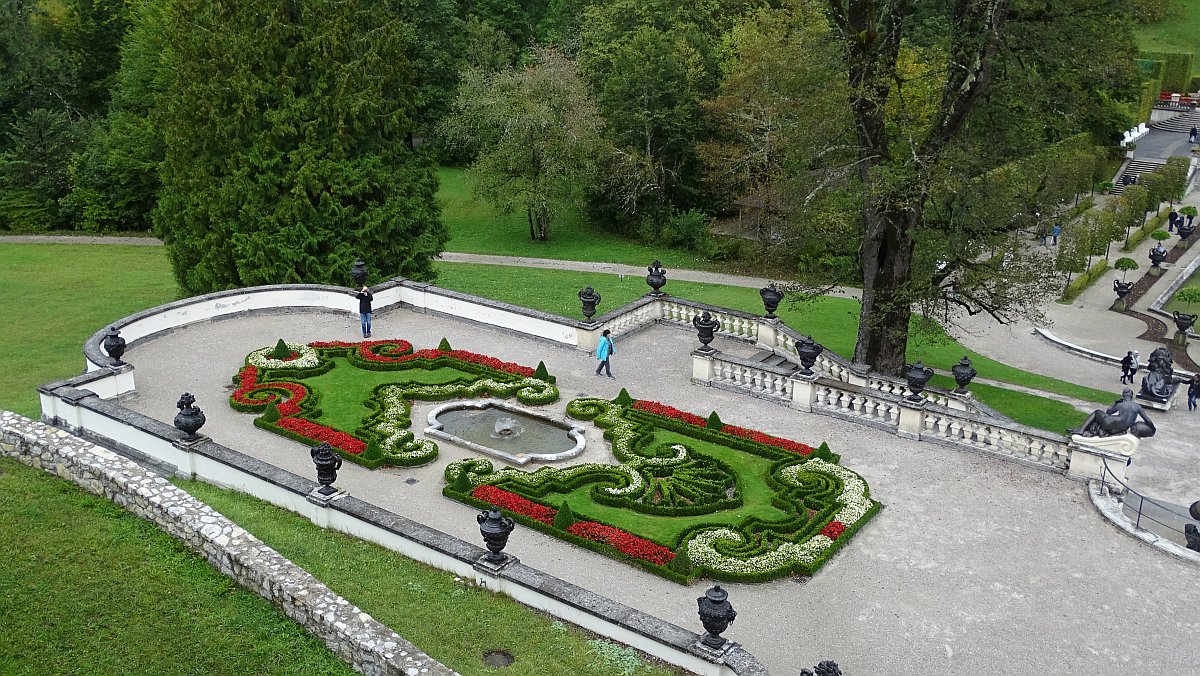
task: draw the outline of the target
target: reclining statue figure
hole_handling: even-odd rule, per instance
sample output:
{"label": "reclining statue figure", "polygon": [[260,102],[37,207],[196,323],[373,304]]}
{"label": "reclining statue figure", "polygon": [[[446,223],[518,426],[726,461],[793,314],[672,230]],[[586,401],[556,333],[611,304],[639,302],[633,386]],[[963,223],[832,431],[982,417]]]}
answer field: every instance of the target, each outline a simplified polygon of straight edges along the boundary
{"label": "reclining statue figure", "polygon": [[1151,437],[1156,433],[1156,429],[1140,404],[1133,400],[1133,391],[1127,387],[1119,400],[1106,410],[1097,409],[1090,414],[1083,424],[1075,433],[1087,437],[1096,437],[1117,436],[1128,432],[1139,438]]}

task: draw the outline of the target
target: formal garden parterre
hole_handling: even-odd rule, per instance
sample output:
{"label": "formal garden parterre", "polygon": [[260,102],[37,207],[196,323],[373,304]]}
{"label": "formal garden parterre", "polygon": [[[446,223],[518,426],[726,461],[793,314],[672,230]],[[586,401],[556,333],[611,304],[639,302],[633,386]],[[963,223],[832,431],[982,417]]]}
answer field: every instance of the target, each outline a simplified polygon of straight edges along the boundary
{"label": "formal garden parterre", "polygon": [[236,387],[229,404],[238,411],[264,414],[254,419],[254,425],[304,443],[329,443],[341,456],[371,469],[385,465],[414,466],[435,461],[439,449],[433,441],[417,438],[411,430],[411,400],[439,401],[459,397],[516,397],[520,402],[535,405],[557,401],[559,391],[541,363],[537,369],[466,351],[451,349],[445,341],[438,348],[415,351],[406,340],[318,341],[306,344],[281,341],[276,347],[257,350],[247,356],[246,363],[233,378]]}
{"label": "formal garden parterre", "polygon": [[489,460],[471,458],[450,463],[445,471],[447,496],[478,507],[497,506],[525,525],[640,567],[677,582],[688,583],[702,577],[745,582],[764,581],[791,574],[812,575],[882,506],[870,497],[865,480],[837,464],[840,458],[825,445],[812,446],[721,422],[715,413],[705,418],[657,402],[632,399],[624,390],[615,400],[577,399],[567,403],[567,414],[603,427],[619,465],[589,463],[560,468],[546,466],[531,473],[511,468],[496,469]]}

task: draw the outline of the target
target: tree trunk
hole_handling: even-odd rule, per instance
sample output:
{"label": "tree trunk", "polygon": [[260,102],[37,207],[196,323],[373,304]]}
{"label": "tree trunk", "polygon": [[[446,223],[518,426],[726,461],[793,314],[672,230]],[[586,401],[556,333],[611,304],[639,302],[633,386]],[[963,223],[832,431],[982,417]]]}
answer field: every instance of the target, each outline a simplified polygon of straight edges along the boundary
{"label": "tree trunk", "polygon": [[911,306],[911,300],[908,285],[910,279],[914,246],[909,227],[918,220],[918,215],[910,211],[891,213],[869,205],[864,208],[865,230],[861,256],[864,285],[858,332],[854,357],[855,363],[863,363],[882,373],[899,374],[905,363]]}
{"label": "tree trunk", "polygon": [[527,207],[527,219],[529,226],[529,235],[531,241],[537,241],[537,232],[534,221],[533,213],[532,209]]}

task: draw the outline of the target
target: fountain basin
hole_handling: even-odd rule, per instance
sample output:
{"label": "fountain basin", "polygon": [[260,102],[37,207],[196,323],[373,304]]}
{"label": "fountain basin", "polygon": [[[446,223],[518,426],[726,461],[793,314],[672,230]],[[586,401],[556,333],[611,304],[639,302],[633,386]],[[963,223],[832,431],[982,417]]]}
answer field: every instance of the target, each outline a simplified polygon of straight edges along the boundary
{"label": "fountain basin", "polygon": [[425,435],[453,442],[481,453],[520,465],[533,461],[551,462],[577,456],[583,452],[586,442],[583,428],[551,419],[537,412],[521,408],[500,400],[483,399],[451,402],[434,408],[428,415]]}

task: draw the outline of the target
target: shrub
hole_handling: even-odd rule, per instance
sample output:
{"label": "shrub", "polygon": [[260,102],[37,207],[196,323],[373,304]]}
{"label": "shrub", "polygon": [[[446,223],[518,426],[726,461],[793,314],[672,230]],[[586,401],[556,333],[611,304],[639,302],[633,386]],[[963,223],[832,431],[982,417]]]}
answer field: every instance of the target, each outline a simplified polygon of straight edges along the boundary
{"label": "shrub", "polygon": [[1096,280],[1102,276],[1108,268],[1108,261],[1105,259],[1096,263],[1085,272],[1081,274],[1069,283],[1064,290],[1061,301],[1066,302],[1071,302],[1076,298]]}
{"label": "shrub", "polygon": [[1150,233],[1151,238],[1161,242],[1167,240],[1171,238],[1171,234],[1164,230],[1158,229]]}
{"label": "shrub", "polygon": [[438,345],[437,349],[442,351],[446,351],[448,352],[452,350],[451,346],[446,337],[442,337]]}
{"label": "shrub", "polygon": [[713,430],[718,431],[723,430],[724,424],[720,419],[716,411],[712,411],[707,419],[706,424],[706,428]]}
{"label": "shrub", "polygon": [[534,372],[533,377],[550,383],[555,385],[556,379],[554,376],[550,375],[543,361],[539,361],[538,365]]}
{"label": "shrub", "polygon": [[555,529],[566,530],[577,521],[570,507],[569,503],[565,499],[551,523]]}
{"label": "shrub", "polygon": [[622,388],[616,397],[612,401],[619,406],[628,407],[632,406],[634,401],[625,388]]}
{"label": "shrub", "polygon": [[292,350],[289,348],[284,339],[280,338],[270,354],[270,359],[281,360],[286,360],[290,358],[292,354]]}
{"label": "shrub", "polygon": [[1191,83],[1192,59],[1192,53],[1159,52],[1143,51],[1138,56],[1142,59],[1162,62],[1161,77],[1161,90],[1174,92],[1193,91],[1188,89]]}

